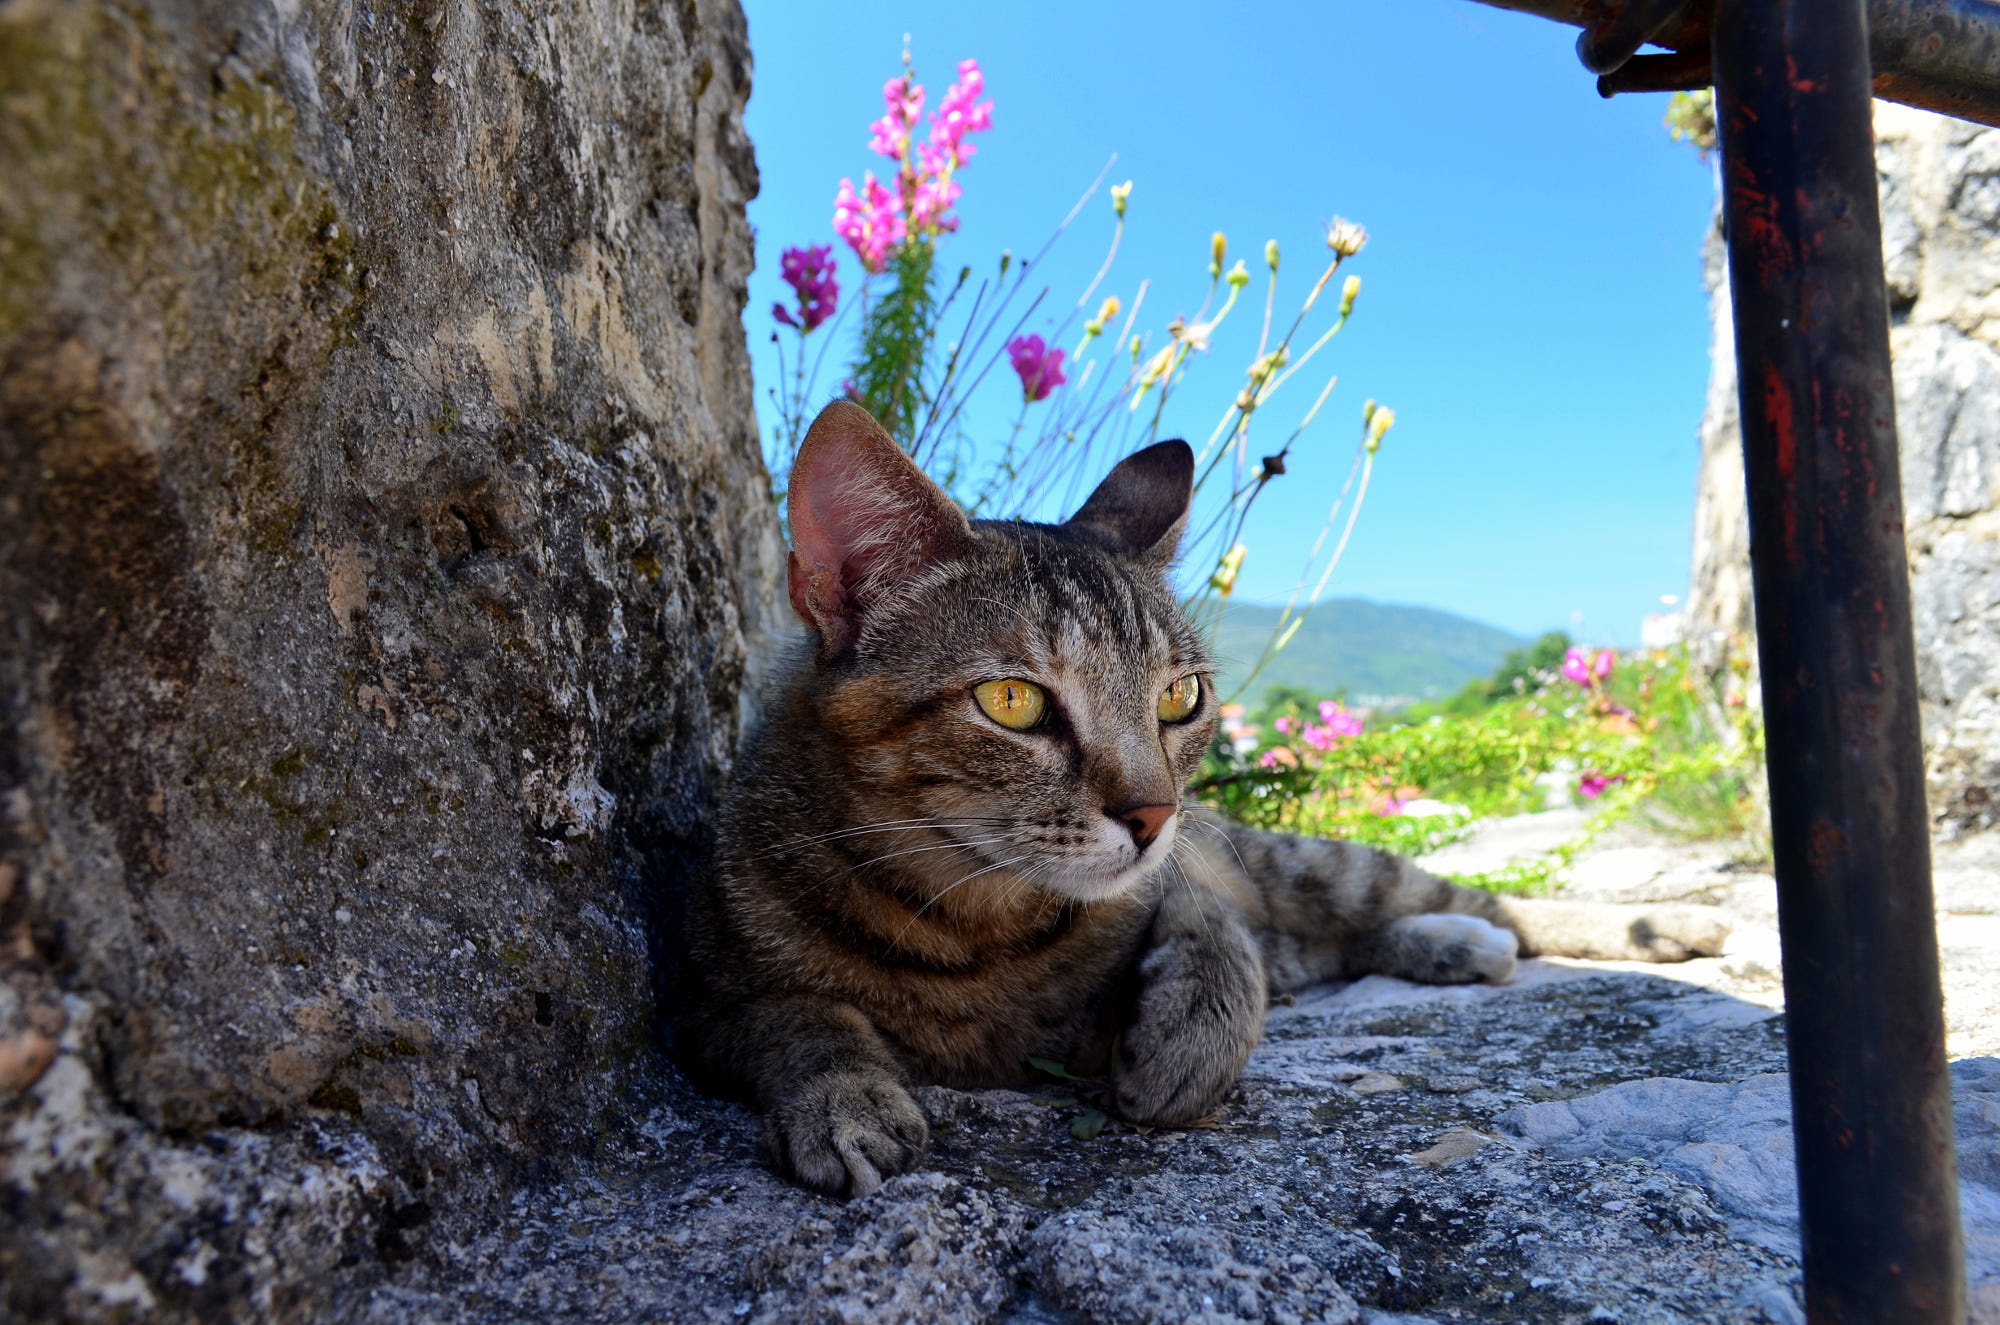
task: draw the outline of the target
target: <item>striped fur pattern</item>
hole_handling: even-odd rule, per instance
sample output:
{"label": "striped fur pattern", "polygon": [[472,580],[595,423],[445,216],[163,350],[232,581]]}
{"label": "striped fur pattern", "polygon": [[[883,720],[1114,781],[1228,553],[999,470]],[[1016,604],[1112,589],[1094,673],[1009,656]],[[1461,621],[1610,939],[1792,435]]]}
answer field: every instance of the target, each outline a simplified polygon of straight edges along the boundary
{"label": "striped fur pattern", "polygon": [[[765,1115],[767,1146],[781,1171],[823,1192],[861,1194],[920,1161],[928,1134],[908,1088],[929,1082],[969,1088],[1021,1084],[1031,1055],[1111,1080],[1117,1109],[1135,1123],[1185,1125],[1214,1110],[1258,1039],[1271,993],[1374,971],[1441,983],[1508,979],[1518,948],[1622,947],[1614,955],[1683,956],[1712,937],[1683,920],[1595,915],[1542,925],[1489,895],[1454,887],[1399,859],[1359,846],[1254,832],[1186,804],[1149,840],[1116,815],[1121,806],[1174,806],[1210,739],[1217,717],[1203,644],[1176,607],[1165,574],[1185,516],[1193,457],[1177,442],[1129,458],[1066,525],[966,521],[858,408],[835,405],[814,426],[793,473],[793,600],[814,631],[740,765],[722,817],[717,870],[690,917],[691,985],[681,1001],[680,1040],[689,1065],[713,1088],[751,1098]],[[1011,731],[980,712],[972,687],[1007,676],[1042,686],[1051,704],[1039,728]],[[1155,710],[1162,689],[1191,672],[1204,680],[1199,707],[1185,722],[1162,723]]]}

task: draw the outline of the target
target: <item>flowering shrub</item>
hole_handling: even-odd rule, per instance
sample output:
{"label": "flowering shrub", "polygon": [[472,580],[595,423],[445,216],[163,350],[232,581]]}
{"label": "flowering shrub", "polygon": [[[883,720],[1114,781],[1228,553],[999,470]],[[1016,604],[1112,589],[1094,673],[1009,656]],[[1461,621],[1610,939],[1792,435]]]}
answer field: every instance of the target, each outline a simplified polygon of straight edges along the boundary
{"label": "flowering shrub", "polygon": [[1528,867],[1468,882],[1511,888],[1543,887],[1589,838],[1621,818],[1640,813],[1665,828],[1696,835],[1736,835],[1755,828],[1762,736],[1755,709],[1742,702],[1749,666],[1740,649],[1710,671],[1677,649],[1650,651],[1622,664],[1608,651],[1583,651],[1581,668],[1564,667],[1565,683],[1534,693],[1507,696],[1476,712],[1440,714],[1410,724],[1392,715],[1369,724],[1334,702],[1319,704],[1317,724],[1295,711],[1274,716],[1268,736],[1239,724],[1233,744],[1218,744],[1196,792],[1223,811],[1257,826],[1356,840],[1416,855],[1461,837],[1482,817],[1540,810],[1553,803],[1595,806],[1587,837]]}

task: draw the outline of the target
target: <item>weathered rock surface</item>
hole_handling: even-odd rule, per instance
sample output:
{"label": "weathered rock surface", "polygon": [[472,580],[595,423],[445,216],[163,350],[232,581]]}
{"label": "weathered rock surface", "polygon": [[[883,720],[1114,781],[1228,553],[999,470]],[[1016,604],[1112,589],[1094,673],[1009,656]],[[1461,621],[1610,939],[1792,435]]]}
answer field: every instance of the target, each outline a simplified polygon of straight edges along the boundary
{"label": "weathered rock surface", "polygon": [[[1931,803],[1941,831],[1954,834],[2000,823],[2000,529],[2000,132],[1888,103],[1877,103],[1875,120],[1901,463]],[[1706,266],[1715,323],[1708,403],[1702,426],[1691,588],[1683,627],[1689,635],[1753,633],[1742,452],[1731,318],[1719,236],[1711,235]]]}
{"label": "weathered rock surface", "polygon": [[[1529,961],[1512,986],[1433,989],[1379,977],[1313,991],[1274,1011],[1241,1085],[1207,1129],[1142,1134],[1114,1124],[1088,1141],[1071,1134],[1091,1092],[1054,1079],[1040,1093],[921,1091],[936,1134],[927,1168],[846,1206],[784,1185],[757,1160],[755,1118],[664,1082],[644,1121],[603,1148],[596,1167],[522,1195],[495,1229],[407,1266],[391,1285],[359,1291],[344,1310],[365,1322],[689,1321],[1332,1322],[1801,1322],[1772,880],[1735,863],[1726,845],[1677,846],[1626,832],[1576,862],[1572,892],[1608,900],[1699,900],[1724,905],[1739,926],[1723,956],[1672,966]],[[1976,1322],[2000,1319],[2000,1057],[1954,1065]],[[1981,914],[1943,916],[1948,999],[1982,1012],[1954,1032],[1954,1053],[2000,1053],[2000,1020],[1987,1011],[2000,980],[2000,937]],[[1978,860],[1952,860],[1965,878],[1942,894],[1986,909],[2000,886]],[[1543,825],[1513,823],[1465,849],[1507,851]]]}
{"label": "weathered rock surface", "polygon": [[744,20],[731,0],[513,8],[439,2],[203,0],[188,4],[0,0],[0,859],[0,1282],[14,1318],[300,1318],[342,1277],[466,1238],[518,1178],[621,1124],[628,1077],[653,1071],[649,936],[660,896],[700,853],[708,802],[735,745],[740,685],[770,613],[778,544],[755,434],[741,316],[752,241],[742,208],[757,179],[740,116],[750,74]]}

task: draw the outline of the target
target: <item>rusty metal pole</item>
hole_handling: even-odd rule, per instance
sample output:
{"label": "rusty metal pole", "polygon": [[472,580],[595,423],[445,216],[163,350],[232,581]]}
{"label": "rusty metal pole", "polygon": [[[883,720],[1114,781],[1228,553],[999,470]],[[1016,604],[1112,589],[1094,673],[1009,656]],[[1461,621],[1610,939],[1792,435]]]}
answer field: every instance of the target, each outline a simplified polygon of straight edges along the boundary
{"label": "rusty metal pole", "polygon": [[1811,1321],[1907,1325],[1964,1321],[1965,1292],[1896,438],[1870,104],[1870,66],[1863,0],[1718,0],[1712,37],[1765,709],[1808,1314]]}

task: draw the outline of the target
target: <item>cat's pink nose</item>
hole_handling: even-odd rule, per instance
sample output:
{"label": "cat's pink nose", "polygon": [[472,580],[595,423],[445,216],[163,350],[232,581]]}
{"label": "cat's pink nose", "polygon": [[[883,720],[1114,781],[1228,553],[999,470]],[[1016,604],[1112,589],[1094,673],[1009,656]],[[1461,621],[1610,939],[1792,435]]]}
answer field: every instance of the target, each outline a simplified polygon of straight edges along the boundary
{"label": "cat's pink nose", "polygon": [[1177,805],[1144,805],[1113,811],[1113,815],[1128,827],[1139,850],[1143,852],[1156,840],[1177,811]]}

